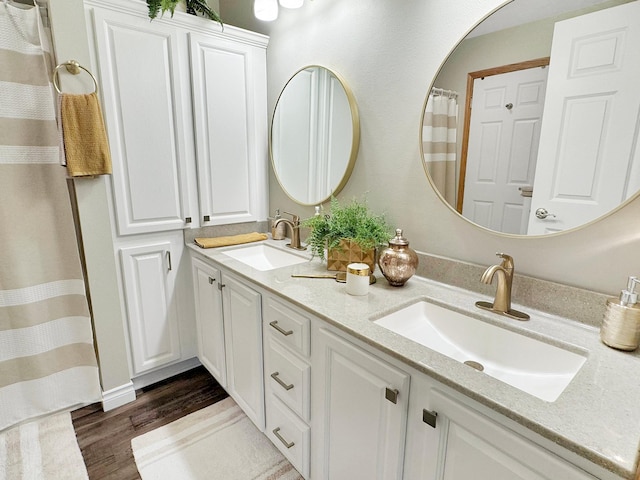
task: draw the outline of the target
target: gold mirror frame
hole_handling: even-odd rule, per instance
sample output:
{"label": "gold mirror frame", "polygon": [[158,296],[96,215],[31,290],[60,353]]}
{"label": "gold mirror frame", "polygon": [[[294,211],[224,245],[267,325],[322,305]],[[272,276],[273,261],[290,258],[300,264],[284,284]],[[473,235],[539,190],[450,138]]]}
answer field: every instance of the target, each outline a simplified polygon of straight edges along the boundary
{"label": "gold mirror frame", "polygon": [[[333,196],[338,194],[344,187],[348,181],[355,165],[360,143],[360,123],[358,110],[354,94],[342,76],[329,68],[318,65],[307,65],[294,73],[286,83],[281,92],[276,103],[273,114],[271,124],[269,140],[269,151],[271,166],[273,170],[277,181],[284,193],[295,202],[301,205],[308,206],[321,204],[327,201]],[[349,157],[344,171],[341,176],[340,180],[336,186],[332,186],[331,190],[327,195],[309,202],[296,198],[284,184],[282,180],[282,174],[278,172],[276,165],[277,163],[274,157],[273,139],[274,133],[274,127],[277,117],[279,107],[284,94],[287,88],[300,73],[312,69],[320,69],[325,71],[336,79],[342,88],[348,102],[351,119],[352,136]]]}
{"label": "gold mirror frame", "polygon": [[[464,35],[449,52],[443,60],[437,70],[427,92],[422,108],[419,127],[419,139],[420,159],[426,176],[429,183],[442,203],[454,213],[465,221],[474,226],[489,233],[505,238],[524,239],[530,239],[554,237],[581,230],[606,218],[615,213],[640,197],[640,190],[606,213],[589,221],[575,227],[561,231],[546,234],[536,235],[530,235],[507,233],[494,230],[478,224],[467,218],[452,205],[448,202],[435,184],[428,170],[427,163],[424,156],[423,137],[423,128],[427,105],[429,98],[429,92],[436,87],[435,83],[444,66],[453,53],[472,31],[480,25],[487,19],[506,6],[511,4],[517,0],[509,0],[508,2],[495,9],[483,17],[471,28]],[[468,120],[463,118],[465,127]],[[456,187],[459,180],[456,177]]]}

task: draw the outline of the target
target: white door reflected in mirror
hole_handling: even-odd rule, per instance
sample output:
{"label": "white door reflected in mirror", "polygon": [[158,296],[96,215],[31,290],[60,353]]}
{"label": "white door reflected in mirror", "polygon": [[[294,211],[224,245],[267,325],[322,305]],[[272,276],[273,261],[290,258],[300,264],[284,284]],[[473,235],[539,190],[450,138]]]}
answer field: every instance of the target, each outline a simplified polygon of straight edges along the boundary
{"label": "white door reflected in mirror", "polygon": [[305,205],[315,205],[323,202],[339,192],[346,182],[353,168],[359,145],[359,120],[354,97],[343,80],[334,72],[320,66],[308,66],[296,73],[285,86],[276,105],[271,130],[271,159],[276,176],[285,193],[296,202]]}
{"label": "white door reflected in mirror", "polygon": [[[432,99],[427,99],[421,137],[424,167],[430,181],[444,202],[474,224],[499,233],[533,235],[558,233],[577,228],[610,213],[636,196],[640,190],[640,88],[640,58],[634,49],[640,42],[640,1],[612,0],[600,6],[602,0],[568,0],[561,2],[533,2],[514,0],[479,24],[452,52],[435,78],[434,88],[459,92],[460,115],[447,124],[455,143],[447,148],[446,171],[454,170],[455,181],[442,182],[438,175],[445,167],[434,162],[443,145],[433,143],[430,130],[433,120],[428,114]],[[481,120],[479,140],[474,147],[472,124],[477,101],[474,80],[485,76],[484,82],[498,73],[529,69],[541,66],[545,59],[549,64],[543,116],[539,129],[538,154],[523,163],[523,144],[534,144],[535,128],[529,128],[530,137],[520,138],[525,124],[518,124],[508,136],[503,125]],[[507,192],[495,202],[472,192],[477,185],[486,191],[500,189]],[[504,112],[515,117],[518,109],[517,100],[507,99],[499,104]],[[534,180],[525,179],[525,166],[534,168]],[[505,149],[500,149],[494,141],[500,136],[507,139]],[[541,208],[552,213],[541,219],[534,214]],[[570,25],[570,30],[553,32],[556,25]],[[566,45],[561,48],[555,44],[561,41]],[[514,154],[521,160],[513,163]],[[488,94],[499,95],[498,89]]]}

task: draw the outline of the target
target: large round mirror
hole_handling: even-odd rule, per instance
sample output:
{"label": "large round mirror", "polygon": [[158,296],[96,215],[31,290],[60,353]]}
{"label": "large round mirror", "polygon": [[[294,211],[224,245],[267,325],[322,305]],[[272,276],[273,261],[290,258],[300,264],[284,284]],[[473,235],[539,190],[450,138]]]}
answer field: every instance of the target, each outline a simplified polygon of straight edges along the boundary
{"label": "large round mirror", "polygon": [[280,184],[287,195],[299,204],[314,205],[322,203],[340,191],[347,182],[354,165],[359,145],[359,119],[354,96],[342,78],[331,70],[318,66],[309,66],[300,70],[288,81],[280,95],[274,113],[271,130],[271,156],[273,168]]}
{"label": "large round mirror", "polygon": [[640,187],[640,149],[638,143],[640,127],[640,56],[636,53],[640,40],[640,2],[627,0],[577,0],[547,1],[515,0],[485,19],[461,41],[441,67],[426,100],[421,130],[421,145],[425,171],[442,199],[465,218],[482,227],[498,232],[520,235],[540,235],[566,231],[588,223],[614,210],[638,194]]}

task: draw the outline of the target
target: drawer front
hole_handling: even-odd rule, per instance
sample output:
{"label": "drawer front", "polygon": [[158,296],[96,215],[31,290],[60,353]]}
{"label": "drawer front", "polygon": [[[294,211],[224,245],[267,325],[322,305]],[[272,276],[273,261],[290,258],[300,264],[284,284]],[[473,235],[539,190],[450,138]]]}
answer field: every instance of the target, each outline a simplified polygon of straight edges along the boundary
{"label": "drawer front", "polygon": [[292,354],[283,346],[272,338],[269,338],[265,365],[265,378],[267,379],[268,387],[274,394],[303,419],[309,421],[310,413],[310,366]]}
{"label": "drawer front", "polygon": [[265,432],[267,436],[285,457],[304,478],[309,478],[310,452],[310,427],[298,418],[277,398],[273,395],[267,395],[267,427]]}
{"label": "drawer front", "polygon": [[264,318],[266,331],[275,338],[277,338],[289,347],[304,357],[309,357],[310,353],[310,319],[292,308],[270,296],[265,299],[264,306]]}

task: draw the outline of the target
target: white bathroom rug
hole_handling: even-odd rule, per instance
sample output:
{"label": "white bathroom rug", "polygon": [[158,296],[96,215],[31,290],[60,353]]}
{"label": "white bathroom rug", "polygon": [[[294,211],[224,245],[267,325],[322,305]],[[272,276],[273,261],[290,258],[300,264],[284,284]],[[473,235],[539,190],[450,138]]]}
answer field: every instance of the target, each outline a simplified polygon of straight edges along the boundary
{"label": "white bathroom rug", "polygon": [[0,479],[21,480],[88,480],[87,472],[69,413],[60,413],[19,425],[6,430],[0,433]]}
{"label": "white bathroom rug", "polygon": [[301,479],[300,475],[263,434],[259,431],[230,397],[226,399],[131,440],[132,448],[137,467],[143,480],[272,480],[296,480]]}

